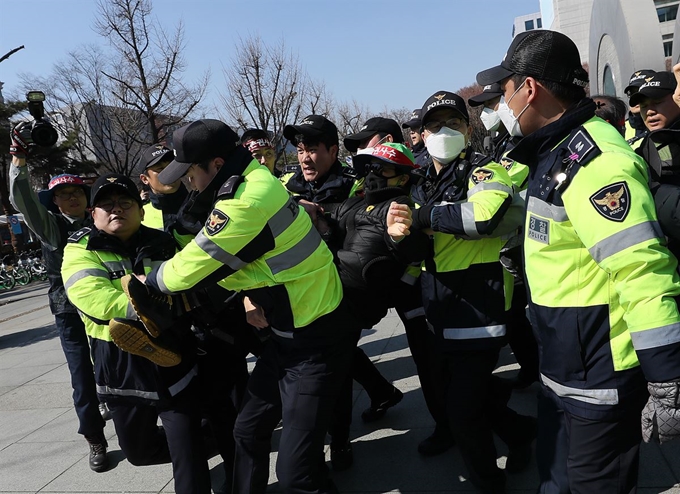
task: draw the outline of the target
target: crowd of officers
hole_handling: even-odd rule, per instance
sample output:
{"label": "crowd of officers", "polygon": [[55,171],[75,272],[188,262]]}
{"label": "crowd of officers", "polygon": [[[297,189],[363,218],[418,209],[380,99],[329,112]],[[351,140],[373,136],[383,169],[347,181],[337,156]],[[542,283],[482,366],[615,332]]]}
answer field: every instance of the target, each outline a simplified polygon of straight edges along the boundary
{"label": "crowd of officers", "polygon": [[[540,29],[515,36],[501,64],[476,75],[483,92],[469,99],[490,134],[484,154],[473,151],[467,103],[454,92],[437,91],[403,124],[377,116],[342,142],[353,155],[351,168],[338,161],[338,128],[322,115],[311,115],[282,131],[296,148],[299,164],[279,172],[268,132],[254,129],[240,136],[219,120],[199,119],[174,131],[171,149],[160,144],[147,148],[134,171],[150,192],[146,205],[130,177],[104,174],[89,188],[75,175],[58,175],[38,197],[31,189],[25,160],[32,146],[27,126],[20,124],[12,131],[11,199],[41,240],[50,275],[50,301],[70,369],[81,433],[90,445],[90,467],[97,472],[107,469],[103,411],[113,420],[121,449],[134,466],[172,462],[177,493],[210,493],[207,457],[220,453],[227,479],[220,492],[265,493],[273,431],[282,422],[276,472],[282,491],[289,493],[336,493],[322,451],[329,434],[332,469],[349,469],[354,459],[349,435],[353,379],[364,387],[372,403],[360,416],[366,423],[379,419],[402,399],[403,393],[384,378],[357,344],[362,329],[373,327],[393,308],[402,321],[435,430],[417,446],[428,457],[458,447],[470,482],[480,493],[505,493],[506,475],[529,467],[535,439],[541,493],[631,493],[637,488],[640,439],[668,441],[680,432],[677,385],[680,381],[680,285],[676,256],[679,252],[680,154],[680,95],[672,72],[635,71],[628,87],[630,114],[622,101],[608,96],[586,97],[587,78],[574,42],[560,33]],[[507,406],[512,389],[526,387],[539,380],[538,418],[520,415]],[[493,375],[500,350],[509,342],[522,369],[513,381]],[[504,471],[497,466],[494,433],[509,447]],[[258,358],[250,376],[245,362],[248,353]],[[411,142],[405,145],[402,129],[409,131]]]}

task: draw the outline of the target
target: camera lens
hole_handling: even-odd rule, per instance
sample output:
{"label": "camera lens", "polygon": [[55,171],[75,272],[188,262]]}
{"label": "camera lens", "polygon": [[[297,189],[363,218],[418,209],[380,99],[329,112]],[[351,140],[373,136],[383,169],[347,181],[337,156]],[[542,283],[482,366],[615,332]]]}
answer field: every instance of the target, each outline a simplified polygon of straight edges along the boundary
{"label": "camera lens", "polygon": [[53,146],[58,141],[58,135],[55,129],[47,122],[40,120],[36,120],[31,131],[31,137],[34,143],[40,146],[47,147]]}

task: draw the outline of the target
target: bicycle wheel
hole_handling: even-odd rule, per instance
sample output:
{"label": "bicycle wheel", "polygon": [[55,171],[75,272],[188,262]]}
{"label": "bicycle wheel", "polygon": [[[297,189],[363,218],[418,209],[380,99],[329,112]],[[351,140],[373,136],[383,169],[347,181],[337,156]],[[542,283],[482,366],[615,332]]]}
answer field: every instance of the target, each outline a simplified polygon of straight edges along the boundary
{"label": "bicycle wheel", "polygon": [[24,286],[31,282],[31,276],[29,272],[22,267],[14,267],[13,274],[17,284]]}
{"label": "bicycle wheel", "polygon": [[11,290],[16,285],[16,281],[12,274],[8,272],[2,271],[0,274],[0,290]]}

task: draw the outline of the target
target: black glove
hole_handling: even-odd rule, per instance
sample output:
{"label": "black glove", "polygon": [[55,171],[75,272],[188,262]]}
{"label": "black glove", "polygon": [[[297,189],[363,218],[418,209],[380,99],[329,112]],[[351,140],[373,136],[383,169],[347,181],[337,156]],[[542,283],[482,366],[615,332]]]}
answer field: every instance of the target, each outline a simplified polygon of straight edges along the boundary
{"label": "black glove", "polygon": [[663,443],[680,436],[680,410],[678,402],[680,382],[670,382],[668,383],[648,383],[648,388],[650,397],[642,412],[642,434],[644,442],[657,441]]}
{"label": "black glove", "polygon": [[10,132],[11,143],[10,148],[10,154],[18,158],[23,159],[27,158],[31,150],[35,145],[32,140],[31,133],[31,122],[21,122],[14,127]]}

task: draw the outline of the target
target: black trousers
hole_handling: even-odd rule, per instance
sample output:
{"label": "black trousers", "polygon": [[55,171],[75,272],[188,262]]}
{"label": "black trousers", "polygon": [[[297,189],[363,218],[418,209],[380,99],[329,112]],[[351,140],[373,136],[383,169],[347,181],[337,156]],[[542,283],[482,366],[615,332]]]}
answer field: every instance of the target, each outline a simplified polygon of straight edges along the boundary
{"label": "black trousers", "polygon": [[267,487],[272,434],[280,419],[283,419],[276,471],[280,487],[284,493],[328,493],[334,491],[323,458],[324,440],[341,385],[349,373],[354,345],[355,324],[345,309],[341,308],[319,319],[303,330],[304,335],[296,334],[294,338],[285,338],[274,335],[265,343],[262,352],[249,379],[243,405],[235,424],[236,455],[233,493],[264,493]]}
{"label": "black trousers", "polygon": [[494,432],[510,447],[527,442],[526,429],[520,421],[520,416],[506,405],[511,391],[503,380],[492,375],[499,356],[499,348],[472,349],[461,346],[457,342],[439,340],[449,378],[445,394],[449,425],[468,471],[471,483],[480,491],[486,493],[505,493],[505,473],[497,467],[496,460],[497,456],[493,436]]}
{"label": "black trousers", "polygon": [[[434,351],[433,334],[429,331],[422,307],[413,308],[408,306],[395,308],[404,326],[409,346],[416,368],[427,407],[437,426],[446,429],[448,425],[444,395],[446,375],[440,352]],[[352,417],[352,385],[355,380],[364,388],[372,403],[379,403],[386,400],[391,396],[393,385],[383,377],[375,365],[361,348],[357,347],[354,352],[351,375],[343,385],[329,433],[332,438],[332,444],[342,446],[348,441]]]}
{"label": "black trousers", "polygon": [[539,412],[539,434],[537,442],[537,453],[541,483],[539,492],[547,494],[560,493],[580,494],[593,493],[632,494],[636,492],[639,468],[639,450],[641,438],[640,416],[646,397],[642,389],[638,398],[629,401],[629,406],[621,410],[621,414],[615,418],[604,420],[590,420],[569,413],[560,409],[553,398],[544,395]]}
{"label": "black trousers", "polygon": [[235,444],[233,434],[233,430],[238,411],[240,407],[248,379],[247,363],[243,350],[236,345],[228,343],[206,332],[199,341],[200,352],[197,361],[199,373],[198,378],[198,391],[201,414],[207,425],[203,431],[208,433],[207,444],[216,448],[222,458],[225,475],[225,485],[230,487],[233,482],[233,467],[235,455]]}
{"label": "black trousers", "polygon": [[517,361],[521,368],[520,372],[527,378],[538,379],[539,370],[538,361],[538,348],[536,340],[534,336],[531,324],[526,315],[527,297],[526,286],[520,282],[515,282],[514,289],[510,309],[507,313],[506,327],[508,342],[514,354]]}
{"label": "black trousers", "polygon": [[[375,310],[376,297],[366,293],[345,291],[352,300],[352,308],[368,318],[359,316],[364,326],[371,327],[378,323],[386,313],[389,306],[393,306],[404,326],[409,346],[416,368],[427,407],[438,427],[448,428],[448,420],[445,409],[446,403],[444,396],[446,373],[441,353],[435,350],[434,336],[428,327],[422,303],[420,282],[413,285],[399,283],[391,293],[383,294],[382,300],[385,307]],[[344,383],[329,432],[333,443],[341,446],[348,441],[352,414],[352,380],[358,382],[366,391],[372,403],[379,403],[386,400],[391,396],[393,385],[385,379],[374,364],[361,348],[356,348],[354,352],[351,377]],[[356,337],[358,343],[360,333]]]}
{"label": "black trousers", "polygon": [[98,409],[99,401],[96,391],[93,367],[90,354],[90,349],[83,322],[77,313],[55,314],[55,323],[58,330],[62,348],[66,358],[70,374],[73,391],[73,399],[75,410],[79,420],[79,426],[78,433],[87,436],[102,436],[105,423]]}
{"label": "black trousers", "polygon": [[[130,463],[136,466],[154,465],[172,462],[175,490],[178,494],[203,493],[210,494],[211,489],[209,472],[201,427],[201,417],[195,383],[190,386],[171,399],[169,403],[154,405],[144,404],[118,397],[107,401],[109,406],[121,449]],[[160,416],[162,427],[156,425]]]}

